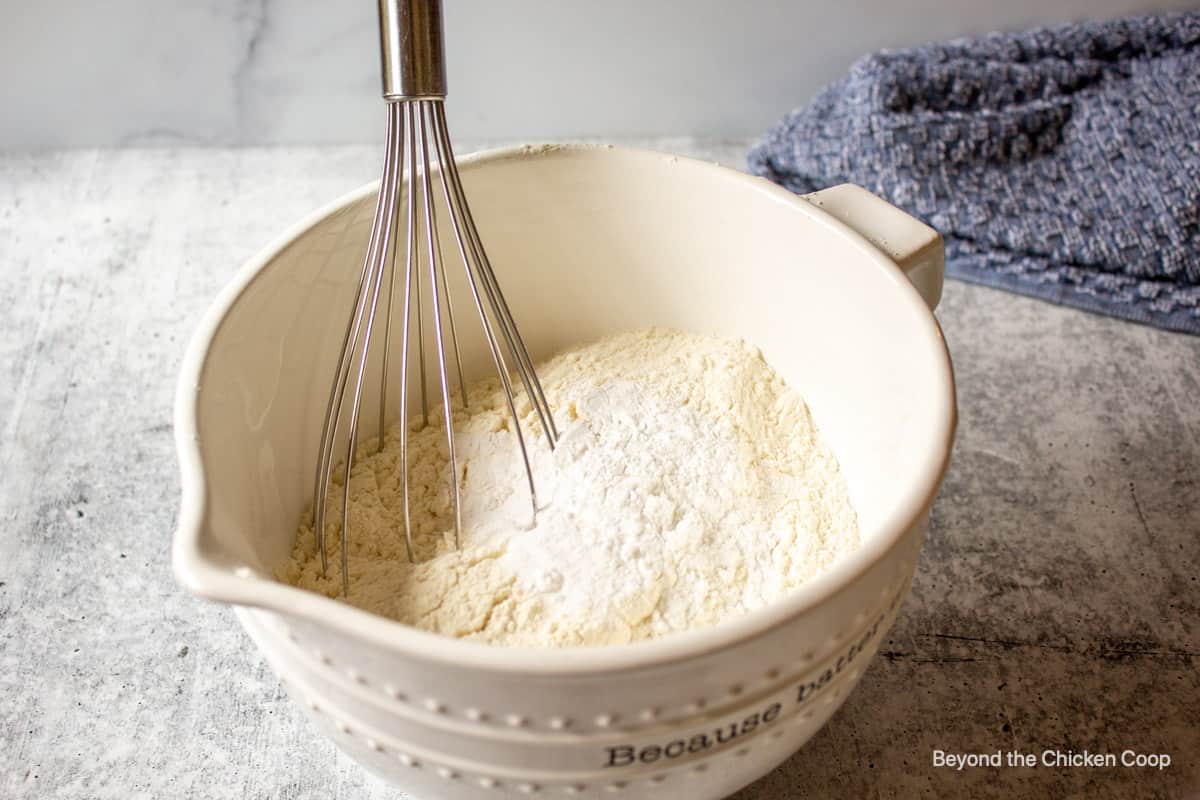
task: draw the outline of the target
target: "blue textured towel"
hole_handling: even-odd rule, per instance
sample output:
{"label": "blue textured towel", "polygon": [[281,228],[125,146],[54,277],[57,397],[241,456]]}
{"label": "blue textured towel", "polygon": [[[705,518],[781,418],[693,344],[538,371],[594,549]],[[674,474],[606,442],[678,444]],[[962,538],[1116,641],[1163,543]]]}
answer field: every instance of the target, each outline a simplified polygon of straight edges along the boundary
{"label": "blue textured towel", "polygon": [[946,238],[948,275],[1165,328],[1200,334],[1200,12],[1069,25],[881,53],[860,59],[845,77],[779,123],[749,154],[750,169],[800,193],[847,181],[861,184],[932,225]]}

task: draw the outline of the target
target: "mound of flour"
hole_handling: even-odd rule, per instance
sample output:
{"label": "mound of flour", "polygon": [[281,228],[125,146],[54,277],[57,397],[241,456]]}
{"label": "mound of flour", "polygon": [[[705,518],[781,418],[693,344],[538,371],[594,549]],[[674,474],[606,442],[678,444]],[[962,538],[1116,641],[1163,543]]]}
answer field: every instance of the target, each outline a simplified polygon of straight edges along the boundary
{"label": "mound of flour", "polygon": [[[357,462],[350,478],[350,604],[436,633],[504,645],[560,646],[622,643],[705,626],[769,603],[818,573],[858,543],[857,523],[834,457],[822,443],[801,397],[781,381],[757,350],[738,340],[656,329],[624,333],[560,355],[537,368],[562,437],[553,453],[544,443],[531,405],[519,398],[540,506],[532,510],[526,477],[498,380],[483,382],[469,392],[467,411],[455,404],[456,453],[463,504],[462,548],[456,552],[444,429],[410,427],[410,505],[419,562],[407,561],[398,473],[398,427],[389,431],[382,450]],[[328,574],[323,578],[308,515],[299,530],[293,557],[278,570],[282,581],[340,598],[340,512],[327,520]],[[330,495],[331,507],[340,510],[344,480],[338,475]]]}

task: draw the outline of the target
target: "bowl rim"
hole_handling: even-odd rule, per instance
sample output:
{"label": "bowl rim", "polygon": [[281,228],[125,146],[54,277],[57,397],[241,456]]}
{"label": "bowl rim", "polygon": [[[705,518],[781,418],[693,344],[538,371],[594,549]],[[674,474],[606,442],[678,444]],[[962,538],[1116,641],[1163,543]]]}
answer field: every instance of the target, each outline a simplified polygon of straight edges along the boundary
{"label": "bowl rim", "polygon": [[230,309],[269,263],[306,231],[378,189],[379,180],[368,183],[319,208],[288,227],[247,262],[218,293],[190,339],[179,374],[174,403],[174,434],[181,479],[181,507],[171,551],[175,578],[193,594],[210,599],[269,610],[326,627],[398,655],[452,667],[537,675],[565,676],[641,669],[708,655],[757,637],[829,600],[883,560],[928,513],[948,467],[957,421],[956,396],[952,364],[940,326],[923,299],[896,264],[856,231],[798,195],[761,178],[713,163],[669,153],[605,144],[527,144],[478,152],[456,159],[464,171],[502,161],[565,156],[669,159],[683,168],[717,172],[720,178],[750,185],[772,201],[787,205],[852,242],[896,290],[896,302],[909,305],[921,350],[943,367],[941,385],[930,387],[929,402],[941,405],[937,427],[927,449],[913,460],[908,493],[880,521],[856,550],[839,558],[828,569],[768,606],[701,628],[624,644],[552,648],[498,646],[455,638],[417,629],[246,569],[237,569],[205,542],[208,486],[197,428],[197,403],[210,346]]}

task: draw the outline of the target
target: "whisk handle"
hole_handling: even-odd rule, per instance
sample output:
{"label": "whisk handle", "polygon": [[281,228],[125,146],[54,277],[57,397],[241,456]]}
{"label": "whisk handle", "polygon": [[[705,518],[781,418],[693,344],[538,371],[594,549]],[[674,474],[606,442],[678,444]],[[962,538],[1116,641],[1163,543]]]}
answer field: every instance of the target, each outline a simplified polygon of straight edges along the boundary
{"label": "whisk handle", "polygon": [[379,18],[383,97],[387,100],[445,97],[446,87],[441,0],[379,0]]}

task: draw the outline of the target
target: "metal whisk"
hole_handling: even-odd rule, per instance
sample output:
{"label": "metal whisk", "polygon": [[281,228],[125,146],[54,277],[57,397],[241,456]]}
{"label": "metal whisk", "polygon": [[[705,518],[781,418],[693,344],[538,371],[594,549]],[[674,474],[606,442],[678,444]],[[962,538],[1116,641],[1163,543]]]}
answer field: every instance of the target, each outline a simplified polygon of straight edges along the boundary
{"label": "metal whisk", "polygon": [[[516,407],[509,365],[511,361],[552,449],[559,438],[550,409],[525,346],[480,239],[456,167],[443,106],[446,88],[440,0],[379,0],[383,95],[388,109],[384,168],[370,237],[323,424],[314,488],[313,525],[323,573],[327,571],[326,518],[337,435],[346,431],[345,484],[342,497],[340,550],[343,594],[348,594],[349,479],[356,451],[360,406],[369,353],[383,347],[378,444],[383,445],[389,376],[388,371],[394,306],[399,305],[402,344],[398,383],[401,412],[399,464],[405,541],[410,562],[415,560],[408,491],[408,421],[406,415],[409,380],[411,323],[415,305],[416,348],[424,424],[429,424],[424,305],[429,301],[448,450],[456,547],[460,546],[462,521],[446,352],[451,351],[464,406],[467,395],[439,231],[449,225],[461,264],[503,389],[524,463],[534,510],[537,506],[533,475]],[[386,293],[382,341],[373,340],[377,314]],[[446,215],[443,220],[435,201],[435,183],[440,189]],[[402,260],[403,281],[396,281],[397,263]],[[403,293],[397,305],[395,294],[399,282]]]}

